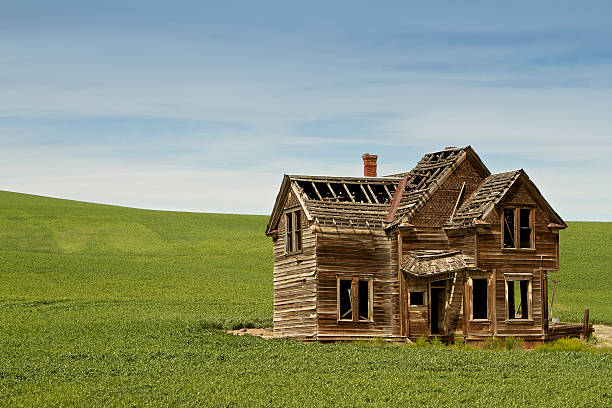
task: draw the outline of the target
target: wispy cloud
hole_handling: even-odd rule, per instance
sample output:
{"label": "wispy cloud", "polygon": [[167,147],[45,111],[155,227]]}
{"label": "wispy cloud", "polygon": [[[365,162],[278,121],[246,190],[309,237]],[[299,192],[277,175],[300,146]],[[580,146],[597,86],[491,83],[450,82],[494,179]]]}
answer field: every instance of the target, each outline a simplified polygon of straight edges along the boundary
{"label": "wispy cloud", "polygon": [[[565,219],[612,219],[606,176],[612,173],[609,109],[612,104],[612,30],[607,19],[612,9],[608,2],[592,2],[590,7],[554,2],[471,3],[439,2],[418,5],[395,1],[382,6],[370,2],[289,4],[178,2],[106,2],[95,3],[21,2],[5,6],[0,17],[0,188],[63,197],[151,208],[264,213],[270,210],[283,173],[361,175],[361,153],[378,153],[382,174],[409,170],[423,153],[450,145],[473,144],[493,172],[524,167]],[[573,197],[564,189],[571,181]]]}

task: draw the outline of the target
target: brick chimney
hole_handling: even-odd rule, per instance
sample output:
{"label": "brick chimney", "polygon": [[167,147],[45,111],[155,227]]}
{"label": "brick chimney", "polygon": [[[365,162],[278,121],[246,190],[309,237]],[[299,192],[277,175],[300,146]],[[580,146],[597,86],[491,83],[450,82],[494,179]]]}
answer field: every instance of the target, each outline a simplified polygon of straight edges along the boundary
{"label": "brick chimney", "polygon": [[364,177],[377,177],[377,155],[372,155],[368,153],[362,155],[362,157],[364,164]]}

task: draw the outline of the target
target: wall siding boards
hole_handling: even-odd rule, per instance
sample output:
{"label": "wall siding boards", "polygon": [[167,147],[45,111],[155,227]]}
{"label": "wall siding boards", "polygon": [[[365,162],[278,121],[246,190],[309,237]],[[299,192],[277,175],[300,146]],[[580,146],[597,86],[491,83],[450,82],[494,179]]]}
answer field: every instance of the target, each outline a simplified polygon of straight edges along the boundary
{"label": "wall siding boards", "polygon": [[[527,346],[576,332],[575,328],[549,327],[547,285],[548,273],[559,269],[559,222],[564,224],[543,199],[522,170],[491,175],[470,148],[464,148],[469,152],[450,167],[436,161],[436,157],[460,157],[446,151],[429,154],[419,163],[421,173],[406,173],[395,175],[395,183],[381,178],[352,180],[352,194],[340,177],[323,182],[314,176],[312,182],[303,176],[286,176],[270,222],[279,224],[266,229],[273,239],[274,265],[274,335],[309,340],[329,341],[380,338],[396,341],[432,336],[432,297],[444,295],[434,305],[445,313],[438,320],[438,335],[449,338],[462,335],[468,342],[479,343],[492,336],[524,338]],[[338,277],[339,278],[362,279],[371,282],[371,321],[339,321]],[[533,248],[503,248],[502,215],[505,207],[532,209]],[[507,279],[529,279],[528,319],[508,319]],[[285,254],[285,212],[296,210],[301,212],[302,249],[297,253]],[[390,201],[397,188],[403,198],[404,187],[397,187],[400,179],[406,184],[409,176],[413,180],[408,194],[414,201]],[[423,292],[423,304],[410,305],[410,292]],[[475,284],[482,295],[482,302],[474,298]],[[473,306],[480,309],[479,319],[473,319]],[[397,205],[405,205],[399,216],[395,217]],[[302,186],[287,183],[295,177]],[[452,216],[459,207],[462,215]],[[433,181],[435,174],[443,174]]]}
{"label": "wall siding boards", "polygon": [[[274,263],[274,317],[274,335],[311,339],[316,338],[316,245],[316,235],[313,227],[309,226],[308,221],[302,212],[300,217],[302,230],[302,251],[296,254],[285,254],[285,218],[281,217],[278,227],[278,236],[273,239]],[[284,209],[292,209],[299,207],[299,202],[291,191],[288,197]]]}

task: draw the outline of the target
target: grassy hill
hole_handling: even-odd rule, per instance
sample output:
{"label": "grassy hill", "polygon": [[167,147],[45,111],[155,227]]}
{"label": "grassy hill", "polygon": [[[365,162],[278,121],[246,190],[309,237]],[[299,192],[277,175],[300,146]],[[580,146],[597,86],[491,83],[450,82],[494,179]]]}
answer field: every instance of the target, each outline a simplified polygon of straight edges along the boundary
{"label": "grassy hill", "polygon": [[[571,398],[575,406],[612,404],[610,369],[611,354],[566,353],[555,356],[521,351],[502,353],[361,344],[306,344],[284,340],[265,340],[227,335],[216,328],[271,325],[272,307],[271,242],[262,234],[268,217],[164,212],[90,204],[0,191],[0,406],[74,405],[246,405],[289,406],[488,405],[497,400],[502,405],[546,404],[561,407]],[[593,321],[612,324],[612,275],[610,271],[610,223],[573,223],[562,234],[562,270],[554,277],[561,279],[555,303],[556,316],[580,321],[584,306],[590,307]]]}

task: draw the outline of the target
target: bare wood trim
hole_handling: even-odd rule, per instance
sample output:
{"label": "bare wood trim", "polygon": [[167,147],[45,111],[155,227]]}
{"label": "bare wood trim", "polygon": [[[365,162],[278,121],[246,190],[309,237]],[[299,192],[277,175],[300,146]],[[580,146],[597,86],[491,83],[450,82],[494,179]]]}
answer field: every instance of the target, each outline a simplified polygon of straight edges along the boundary
{"label": "bare wood trim", "polygon": [[304,212],[308,220],[311,221],[314,219],[309,212],[302,196],[302,194],[299,188],[296,183],[292,183],[291,187],[293,191],[301,205]]}
{"label": "bare wood trim", "polygon": [[466,185],[464,181],[458,196],[454,207],[451,215],[450,220],[452,222],[456,213],[458,207],[465,190]]}
{"label": "bare wood trim", "polygon": [[408,177],[408,175],[401,180],[396,190],[388,213],[386,219],[387,223],[393,221],[396,212],[402,197],[405,190],[406,185]]}
{"label": "bare wood trim", "polygon": [[493,330],[494,336],[497,336],[497,303],[496,299],[497,289],[497,269],[493,269],[492,272],[492,280],[493,289],[492,308],[491,315],[493,327]]}
{"label": "bare wood trim", "polygon": [[400,335],[406,335],[405,324],[405,315],[404,311],[405,305],[403,282],[403,278],[401,268],[403,258],[402,253],[402,242],[401,231],[398,229],[397,234],[398,261],[397,264],[397,275],[399,287],[400,324]]}
{"label": "bare wood trim", "polygon": [[467,281],[466,274],[464,274],[463,279],[463,332],[464,336],[468,336],[468,323],[467,318],[468,314],[467,305]]}

